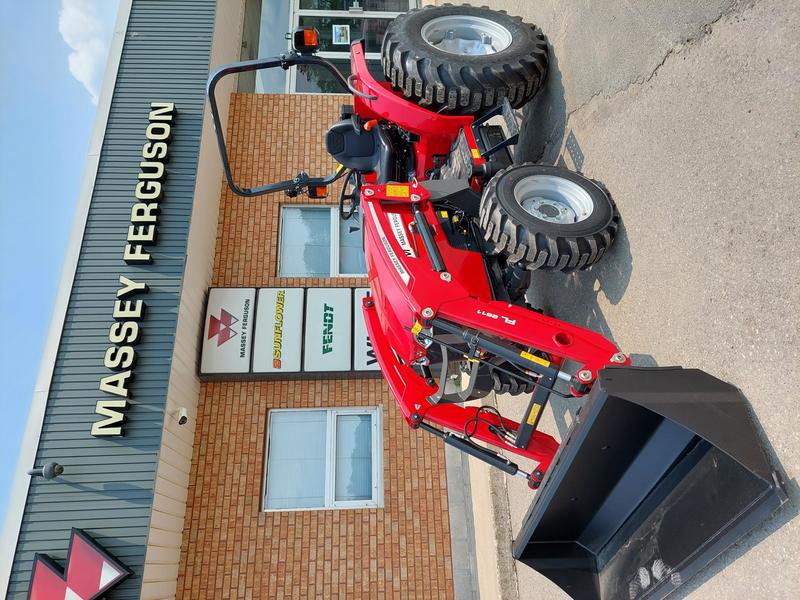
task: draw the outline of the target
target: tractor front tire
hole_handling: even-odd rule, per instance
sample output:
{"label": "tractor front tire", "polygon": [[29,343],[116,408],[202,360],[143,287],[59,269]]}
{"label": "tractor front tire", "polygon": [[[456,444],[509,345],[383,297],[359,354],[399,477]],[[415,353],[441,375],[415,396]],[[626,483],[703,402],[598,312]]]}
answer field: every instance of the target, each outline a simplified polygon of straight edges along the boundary
{"label": "tractor front tire", "polygon": [[439,5],[412,10],[398,17],[388,25],[382,44],[382,66],[387,79],[407,98],[422,106],[443,114],[477,115],[500,105],[507,97],[512,107],[519,108],[534,97],[544,83],[548,64],[547,41],[540,28],[523,22],[521,18],[509,16],[505,12],[470,6]]}
{"label": "tractor front tire", "polygon": [[602,185],[579,174],[563,168],[544,165],[525,164],[511,166],[494,176],[484,191],[480,206],[479,225],[491,253],[504,253],[509,264],[514,264],[529,270],[540,270],[568,272],[587,268],[599,261],[613,243],[619,226],[620,216],[613,199]]}
{"label": "tractor front tire", "polygon": [[500,394],[509,394],[513,395],[526,394],[532,394],[534,390],[535,385],[516,378],[503,371],[496,370],[492,370],[491,373],[493,384],[493,392]]}

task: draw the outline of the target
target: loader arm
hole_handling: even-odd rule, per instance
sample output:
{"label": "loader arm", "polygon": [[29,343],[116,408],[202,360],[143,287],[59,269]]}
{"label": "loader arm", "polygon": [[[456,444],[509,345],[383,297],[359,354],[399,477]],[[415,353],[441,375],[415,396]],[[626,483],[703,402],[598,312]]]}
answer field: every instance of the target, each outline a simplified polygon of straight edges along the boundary
{"label": "loader arm", "polygon": [[[510,303],[494,300],[481,253],[450,246],[440,225],[437,210],[424,183],[368,185],[362,190],[367,265],[372,294],[364,300],[364,319],[382,371],[408,424],[414,428],[434,425],[457,434],[460,439],[444,438],[455,444],[475,440],[538,462],[538,467],[530,481],[535,486],[547,470],[558,446],[554,438],[536,429],[542,409],[551,393],[574,396],[588,390],[599,369],[612,364],[628,364],[628,358],[621,355],[617,347],[600,335]],[[458,347],[471,349],[468,359],[474,370],[490,365],[490,357],[499,357],[516,368],[515,374],[537,381],[529,408],[518,422],[480,408],[443,400],[443,381],[425,373],[430,347],[446,346],[454,356]],[[561,369],[564,359],[576,362],[583,376],[581,380]],[[557,381],[571,388],[572,392],[557,391]],[[479,450],[466,445],[467,451],[484,454]],[[415,250],[409,239],[415,240]]]}

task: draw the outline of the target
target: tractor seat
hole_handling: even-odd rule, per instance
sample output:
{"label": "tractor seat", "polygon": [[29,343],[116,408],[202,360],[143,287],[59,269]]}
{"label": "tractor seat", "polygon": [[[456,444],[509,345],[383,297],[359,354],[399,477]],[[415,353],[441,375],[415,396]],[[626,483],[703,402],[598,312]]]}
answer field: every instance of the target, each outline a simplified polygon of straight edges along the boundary
{"label": "tractor seat", "polygon": [[376,176],[376,183],[385,183],[393,179],[394,152],[388,135],[378,124],[369,131],[358,131],[350,118],[336,123],[328,129],[325,142],[327,150],[343,167],[365,173],[375,172]]}

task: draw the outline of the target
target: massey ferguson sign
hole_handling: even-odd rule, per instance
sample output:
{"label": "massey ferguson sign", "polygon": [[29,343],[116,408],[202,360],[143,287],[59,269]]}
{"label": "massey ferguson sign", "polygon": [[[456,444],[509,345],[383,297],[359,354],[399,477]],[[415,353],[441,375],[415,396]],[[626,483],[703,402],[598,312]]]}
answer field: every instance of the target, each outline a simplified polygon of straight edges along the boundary
{"label": "massey ferguson sign", "polygon": [[361,305],[363,298],[370,293],[367,288],[264,288],[259,290],[236,288],[215,288],[210,290],[203,338],[201,374],[208,375],[236,374],[258,376],[286,375],[300,377],[304,374],[378,372],[378,365],[366,332]]}
{"label": "massey ferguson sign", "polygon": [[63,569],[47,555],[36,553],[28,593],[28,600],[94,600],[100,598],[130,575],[131,571],[121,564],[106,552],[89,536],[80,529],[72,529],[66,563]]}
{"label": "massey ferguson sign", "polygon": [[215,288],[210,290],[206,312],[206,319],[202,343],[201,372],[210,374],[219,373],[240,373],[249,371],[252,340],[252,325],[256,294],[256,290],[252,288],[240,289]]}

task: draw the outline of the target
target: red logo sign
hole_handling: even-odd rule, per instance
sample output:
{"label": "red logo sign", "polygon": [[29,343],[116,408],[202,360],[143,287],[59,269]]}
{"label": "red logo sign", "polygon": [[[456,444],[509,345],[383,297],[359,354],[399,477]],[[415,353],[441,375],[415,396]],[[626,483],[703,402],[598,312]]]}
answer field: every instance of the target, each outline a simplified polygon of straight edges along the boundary
{"label": "red logo sign", "polygon": [[133,573],[99,547],[94,540],[81,530],[72,528],[66,565],[64,570],[48,556],[36,552],[28,595],[28,600],[94,600],[103,596],[110,590]]}
{"label": "red logo sign", "polygon": [[208,332],[208,340],[217,335],[217,346],[220,346],[239,333],[234,331],[231,326],[239,321],[239,320],[225,310],[220,308],[220,317],[218,318],[213,315],[210,316]]}

